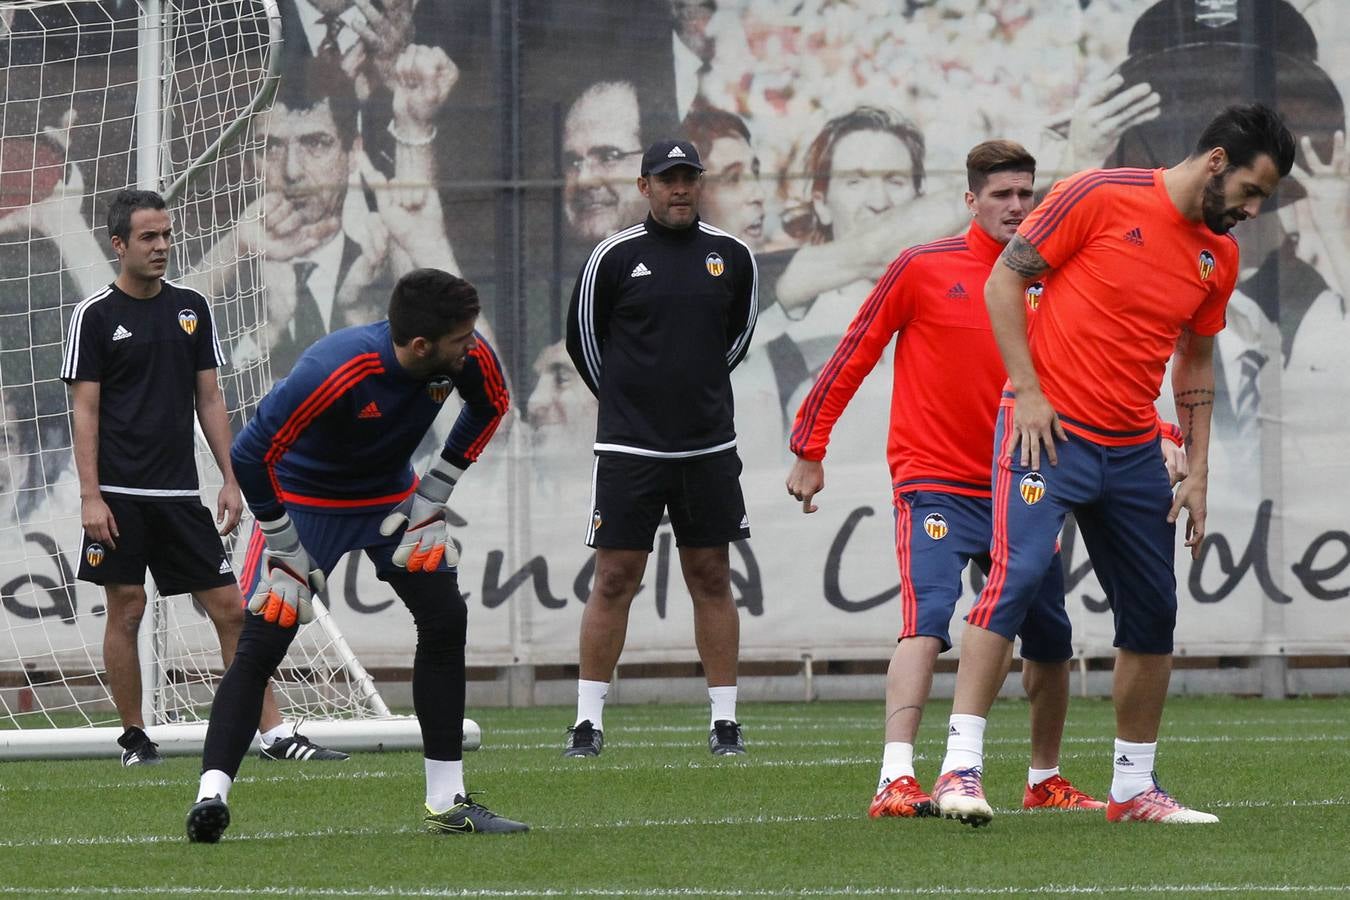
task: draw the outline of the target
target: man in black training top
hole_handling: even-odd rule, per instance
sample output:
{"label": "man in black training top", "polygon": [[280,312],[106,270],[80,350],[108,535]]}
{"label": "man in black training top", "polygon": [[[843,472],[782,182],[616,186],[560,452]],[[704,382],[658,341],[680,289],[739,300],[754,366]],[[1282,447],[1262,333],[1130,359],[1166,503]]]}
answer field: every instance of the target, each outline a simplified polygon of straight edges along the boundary
{"label": "man in black training top", "polygon": [[569,730],[564,756],[597,756],[603,748],[603,703],[625,640],[629,611],[664,511],[669,510],[685,581],[693,601],[696,645],[705,670],[711,706],[710,751],[716,755],[744,754],[746,748],[736,716],[736,679],[739,637],[738,613],[730,589],[729,543],[750,536],[740,484],[730,373],[747,352],[757,312],[757,269],[752,253],[743,241],[698,219],[704,167],[692,142],[659,140],[644,152],[637,186],[651,208],[646,220],[601,240],[582,269],[574,289],[567,322],[567,348],[572,361],[599,402],[590,524],[585,542],[596,550],[593,586],[582,618],[577,722]]}
{"label": "man in black training top", "polygon": [[[208,301],[200,293],[164,279],[174,234],[164,199],[151,191],[124,190],[111,201],[107,219],[110,242],[120,262],[115,281],[75,306],[60,377],[71,387],[75,459],[79,478],[84,536],[78,578],[104,587],[107,615],[103,652],[108,686],[125,731],[118,741],[124,766],[160,763],[157,746],[144,732],[137,635],[146,606],[145,573],[148,566],[162,596],[190,593],[214,623],[225,665],[231,662],[243,623],[244,599],[219,537],[237,527],[243,503],[229,456],[231,432],[215,369],[225,363]],[[284,725],[269,685],[259,722],[263,760],[345,760],[348,755],[321,747]],[[215,522],[200,501],[194,442],[194,413],[222,475]]]}

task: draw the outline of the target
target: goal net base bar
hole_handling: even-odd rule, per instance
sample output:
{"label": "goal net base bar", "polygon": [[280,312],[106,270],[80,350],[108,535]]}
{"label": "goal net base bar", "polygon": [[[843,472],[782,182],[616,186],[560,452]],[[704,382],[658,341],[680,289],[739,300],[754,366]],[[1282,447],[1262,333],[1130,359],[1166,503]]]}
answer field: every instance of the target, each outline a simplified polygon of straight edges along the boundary
{"label": "goal net base bar", "polygon": [[[114,756],[118,751],[117,739],[124,729],[118,727],[90,727],[88,728],[0,730],[0,760],[101,758]],[[318,744],[347,752],[413,751],[422,749],[422,740],[418,720],[412,716],[381,719],[341,720],[305,720],[302,732]],[[167,756],[201,756],[207,728],[207,722],[147,726],[147,734],[158,744],[160,754]],[[463,750],[477,750],[481,745],[481,728],[474,720],[464,719]]]}

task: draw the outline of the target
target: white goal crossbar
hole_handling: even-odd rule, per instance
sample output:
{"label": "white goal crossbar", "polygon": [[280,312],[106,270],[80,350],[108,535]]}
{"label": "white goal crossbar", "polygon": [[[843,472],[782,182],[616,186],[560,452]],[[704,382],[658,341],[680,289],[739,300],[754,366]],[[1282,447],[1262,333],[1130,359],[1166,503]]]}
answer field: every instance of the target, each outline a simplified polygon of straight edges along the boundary
{"label": "white goal crossbar", "polygon": [[[109,756],[122,732],[120,727],[101,726],[84,728],[0,730],[0,760],[97,758]],[[417,720],[413,717],[392,717],[385,719],[342,719],[306,721],[303,726],[305,735],[320,744],[353,752],[374,752],[413,750],[421,747],[421,737]],[[208,724],[202,721],[147,727],[147,733],[159,746],[160,754],[167,756],[200,756]],[[464,751],[477,750],[481,744],[481,728],[473,719],[464,719]]]}

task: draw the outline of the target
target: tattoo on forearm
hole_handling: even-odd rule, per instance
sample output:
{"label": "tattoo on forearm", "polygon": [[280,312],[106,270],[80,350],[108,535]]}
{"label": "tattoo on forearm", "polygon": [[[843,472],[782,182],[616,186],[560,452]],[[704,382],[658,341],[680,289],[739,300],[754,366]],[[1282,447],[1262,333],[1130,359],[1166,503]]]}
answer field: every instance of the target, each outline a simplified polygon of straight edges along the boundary
{"label": "tattoo on forearm", "polygon": [[1204,407],[1213,407],[1214,390],[1206,388],[1195,388],[1178,393],[1175,398],[1175,403],[1184,433],[1184,445],[1189,449],[1193,443],[1193,429],[1195,416],[1198,410]]}
{"label": "tattoo on forearm", "polygon": [[1036,278],[1051,268],[1035,248],[1021,235],[1014,235],[1004,248],[999,257],[1005,266],[1025,278]]}

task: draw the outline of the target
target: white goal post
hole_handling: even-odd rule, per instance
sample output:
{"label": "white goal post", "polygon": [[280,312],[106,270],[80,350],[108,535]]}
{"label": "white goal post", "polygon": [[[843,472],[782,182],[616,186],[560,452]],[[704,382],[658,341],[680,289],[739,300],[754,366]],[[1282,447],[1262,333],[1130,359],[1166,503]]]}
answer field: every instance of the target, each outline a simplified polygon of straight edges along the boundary
{"label": "white goal post", "polygon": [[[253,126],[256,114],[268,106],[279,78],[281,29],[276,0],[21,0],[0,5],[0,348],[3,436],[0,464],[0,758],[112,755],[121,729],[110,701],[101,654],[104,619],[101,591],[73,579],[82,536],[66,392],[57,375],[70,312],[78,301],[112,279],[113,271],[97,222],[113,193],[128,186],[159,190],[169,202],[176,231],[172,278],[187,282],[209,296],[225,353],[242,341],[265,346],[259,337],[267,326],[259,256],[237,237],[241,229],[261,227],[262,143]],[[316,601],[317,620],[302,628],[274,681],[283,714],[319,742],[350,750],[418,748],[421,743],[415,718],[391,716],[373,681],[349,648],[333,615]],[[200,752],[205,717],[222,669],[216,632],[188,597],[162,598],[153,593],[140,633],[144,711],[150,736],[170,755]],[[221,385],[237,427],[273,382],[268,359],[253,357],[221,370]],[[197,442],[204,497],[213,498],[221,480],[203,440]],[[209,263],[236,240],[228,277]],[[465,750],[478,747],[480,730],[465,720]],[[239,572],[245,540],[235,536],[228,545]]]}

